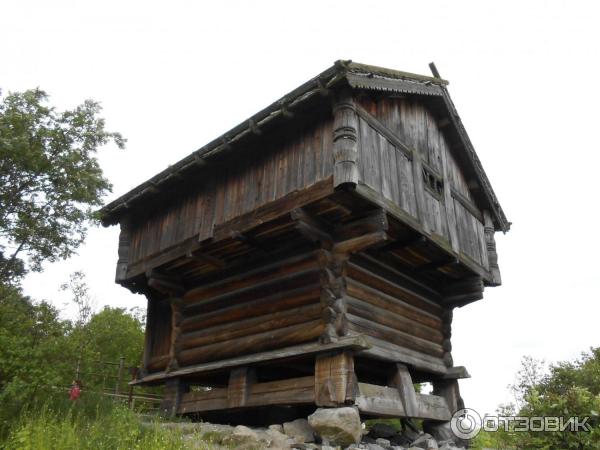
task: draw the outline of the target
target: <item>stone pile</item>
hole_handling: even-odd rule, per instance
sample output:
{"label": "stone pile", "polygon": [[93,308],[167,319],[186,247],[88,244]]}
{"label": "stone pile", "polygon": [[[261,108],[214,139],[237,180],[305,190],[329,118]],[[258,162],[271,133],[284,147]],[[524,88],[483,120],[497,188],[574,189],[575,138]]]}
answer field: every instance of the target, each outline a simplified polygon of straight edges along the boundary
{"label": "stone pile", "polygon": [[427,432],[415,431],[407,427],[401,432],[386,423],[374,423],[367,432],[357,410],[352,407],[318,409],[306,419],[299,419],[281,424],[271,425],[267,428],[252,428],[241,425],[235,426],[204,423],[167,423],[159,426],[177,429],[182,433],[190,448],[205,449],[208,442],[214,448],[249,450],[257,449],[304,450],[416,450],[459,450],[464,448],[459,446],[451,433],[449,423],[426,427]]}

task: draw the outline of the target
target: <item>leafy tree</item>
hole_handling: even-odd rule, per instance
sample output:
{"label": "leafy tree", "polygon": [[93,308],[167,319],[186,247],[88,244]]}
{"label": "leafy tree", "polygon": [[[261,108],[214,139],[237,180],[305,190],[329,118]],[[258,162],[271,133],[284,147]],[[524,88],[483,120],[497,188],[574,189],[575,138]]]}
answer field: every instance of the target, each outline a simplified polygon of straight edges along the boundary
{"label": "leafy tree", "polygon": [[547,368],[541,362],[529,357],[524,358],[515,383],[510,389],[515,393],[519,408],[505,406],[498,411],[501,416],[550,417],[562,417],[566,420],[571,417],[589,417],[590,432],[573,432],[569,430],[561,431],[528,432],[502,431],[491,433],[480,433],[475,442],[475,449],[484,447],[524,449],[600,449],[600,348],[592,348],[575,361],[552,364]]}
{"label": "leafy tree", "polygon": [[20,93],[12,93],[0,98],[0,282],[15,284],[28,270],[40,271],[44,261],[54,261],[69,257],[82,242],[85,237],[88,220],[95,218],[94,210],[101,206],[103,195],[110,191],[111,185],[104,177],[95,155],[99,147],[111,141],[123,149],[125,141],[119,133],[105,131],[105,121],[98,116],[101,110],[98,103],[88,100],[74,109],[60,112],[49,106],[47,93],[37,88]]}

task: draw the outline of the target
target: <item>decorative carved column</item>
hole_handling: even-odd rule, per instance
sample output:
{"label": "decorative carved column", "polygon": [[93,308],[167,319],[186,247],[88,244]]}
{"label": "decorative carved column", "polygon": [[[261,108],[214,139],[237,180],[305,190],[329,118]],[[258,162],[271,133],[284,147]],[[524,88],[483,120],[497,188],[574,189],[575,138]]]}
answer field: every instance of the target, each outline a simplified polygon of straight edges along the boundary
{"label": "decorative carved column", "polygon": [[129,218],[125,217],[120,221],[120,230],[118,252],[118,258],[115,279],[115,283],[120,283],[126,279],[127,269],[129,261],[129,250],[131,234],[131,223]]}
{"label": "decorative carved column", "polygon": [[486,241],[488,255],[489,269],[492,276],[494,286],[495,285],[501,285],[501,277],[498,262],[498,258],[496,248],[495,237],[494,239],[495,228],[489,211],[486,210],[483,212],[484,216],[484,230]]}
{"label": "decorative carved column", "polygon": [[357,163],[358,159],[358,117],[355,108],[351,92],[349,89],[344,89],[337,94],[333,107],[334,122],[333,129],[334,178],[334,187],[346,184],[356,185],[358,183],[359,175]]}

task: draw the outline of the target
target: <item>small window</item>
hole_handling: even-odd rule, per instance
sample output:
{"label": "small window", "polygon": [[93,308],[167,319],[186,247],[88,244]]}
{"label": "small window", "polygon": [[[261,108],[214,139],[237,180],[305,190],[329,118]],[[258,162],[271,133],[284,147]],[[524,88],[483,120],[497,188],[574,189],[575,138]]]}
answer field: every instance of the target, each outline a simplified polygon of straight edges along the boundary
{"label": "small window", "polygon": [[427,167],[423,166],[423,179],[425,188],[433,195],[440,200],[443,198],[443,181],[441,177],[431,169]]}

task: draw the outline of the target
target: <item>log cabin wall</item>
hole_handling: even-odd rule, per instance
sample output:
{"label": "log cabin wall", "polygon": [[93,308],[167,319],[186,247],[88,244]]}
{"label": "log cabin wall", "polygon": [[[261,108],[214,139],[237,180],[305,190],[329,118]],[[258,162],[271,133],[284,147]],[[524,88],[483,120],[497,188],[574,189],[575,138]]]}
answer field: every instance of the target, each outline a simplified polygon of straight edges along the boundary
{"label": "log cabin wall", "polygon": [[[220,278],[186,292],[183,296],[181,334],[177,340],[177,366],[181,367],[249,354],[282,348],[317,340],[325,329],[320,302],[321,287],[320,282],[323,254],[319,251],[310,251],[255,268],[249,267],[244,271]],[[164,370],[169,362],[169,336],[161,332],[156,323],[152,322],[155,350],[151,353],[155,363],[148,367],[150,372]],[[162,315],[162,322],[170,316]]]}
{"label": "log cabin wall", "polygon": [[489,266],[484,225],[483,213],[474,203],[468,184],[451,151],[438,119],[429,111],[421,98],[375,97],[360,95],[357,100],[359,132],[359,166],[360,182],[397,205],[425,231],[440,237],[458,253],[464,255],[488,271]]}
{"label": "log cabin wall", "polygon": [[149,211],[134,222],[131,227],[128,257],[130,266],[165,251],[171,247],[193,237],[201,241],[212,237],[214,227],[284,196],[291,192],[305,188],[325,179],[331,175],[333,162],[332,147],[332,116],[325,115],[317,121],[292,135],[288,135],[284,141],[268,142],[261,149],[251,149],[251,154],[247,155],[242,151],[213,168],[207,167],[193,182],[186,182],[186,196],[175,196],[157,211]]}
{"label": "log cabin wall", "polygon": [[419,368],[442,371],[449,358],[448,337],[448,309],[440,305],[437,293],[419,289],[410,283],[409,279],[401,279],[381,266],[377,266],[364,257],[355,256],[350,259],[346,272],[347,318],[351,334],[362,334],[371,337],[374,346],[393,351],[405,358],[404,362]]}

